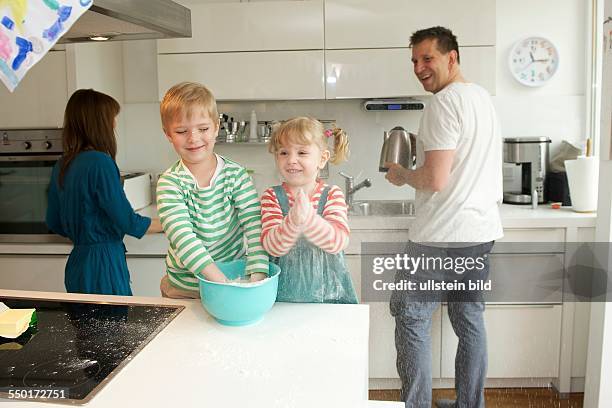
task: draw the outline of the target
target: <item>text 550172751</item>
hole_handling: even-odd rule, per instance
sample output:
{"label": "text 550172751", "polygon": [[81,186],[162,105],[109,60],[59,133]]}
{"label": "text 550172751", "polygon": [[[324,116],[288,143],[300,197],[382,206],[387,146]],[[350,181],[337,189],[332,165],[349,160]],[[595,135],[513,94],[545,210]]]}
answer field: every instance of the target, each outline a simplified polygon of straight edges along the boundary
{"label": "text 550172751", "polygon": [[68,398],[68,393],[66,388],[43,388],[21,387],[2,387],[0,390],[0,394],[4,394],[4,397],[9,399],[30,400],[53,399],[64,399]]}

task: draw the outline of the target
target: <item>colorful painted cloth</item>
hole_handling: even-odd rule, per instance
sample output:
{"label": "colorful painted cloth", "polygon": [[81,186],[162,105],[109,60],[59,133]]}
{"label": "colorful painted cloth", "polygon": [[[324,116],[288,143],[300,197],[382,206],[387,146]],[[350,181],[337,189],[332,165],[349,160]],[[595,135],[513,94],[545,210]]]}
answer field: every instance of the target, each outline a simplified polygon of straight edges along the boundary
{"label": "colorful painted cloth", "polygon": [[35,65],[49,50],[57,41],[92,4],[94,0],[0,0],[0,78],[7,88],[12,92],[31,67]]}

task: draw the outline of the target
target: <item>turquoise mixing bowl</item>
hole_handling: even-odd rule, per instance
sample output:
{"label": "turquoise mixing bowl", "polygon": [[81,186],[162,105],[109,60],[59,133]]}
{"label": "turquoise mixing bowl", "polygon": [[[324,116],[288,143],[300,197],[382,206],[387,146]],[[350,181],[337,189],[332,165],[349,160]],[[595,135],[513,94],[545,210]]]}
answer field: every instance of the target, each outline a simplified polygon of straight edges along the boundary
{"label": "turquoise mixing bowl", "polygon": [[[204,308],[221,324],[231,326],[240,326],[252,324],[262,320],[264,315],[273,305],[276,299],[278,286],[278,276],[281,270],[275,263],[269,263],[269,278],[261,282],[243,285],[228,283],[218,283],[209,281],[198,275],[201,301]],[[241,259],[228,262],[217,262],[216,264],[230,281],[245,276],[245,260]]]}

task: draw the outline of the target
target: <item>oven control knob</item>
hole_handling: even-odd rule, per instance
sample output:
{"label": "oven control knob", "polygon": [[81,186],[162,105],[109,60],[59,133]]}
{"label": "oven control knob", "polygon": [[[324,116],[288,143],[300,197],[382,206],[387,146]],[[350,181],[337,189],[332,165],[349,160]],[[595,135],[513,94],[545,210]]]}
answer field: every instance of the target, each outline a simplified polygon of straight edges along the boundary
{"label": "oven control knob", "polygon": [[23,146],[25,150],[27,150],[31,149],[32,145],[31,142],[30,142],[27,141],[23,143]]}
{"label": "oven control knob", "polygon": [[48,141],[45,141],[44,144],[45,149],[47,150],[51,149],[52,145],[52,143]]}

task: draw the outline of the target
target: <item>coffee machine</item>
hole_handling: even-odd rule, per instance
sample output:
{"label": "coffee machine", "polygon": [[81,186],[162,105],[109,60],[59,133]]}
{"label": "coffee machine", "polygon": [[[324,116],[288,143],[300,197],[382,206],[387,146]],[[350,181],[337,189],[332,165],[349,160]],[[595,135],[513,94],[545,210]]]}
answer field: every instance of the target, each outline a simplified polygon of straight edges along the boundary
{"label": "coffee machine", "polygon": [[511,163],[521,167],[520,176],[520,189],[517,191],[504,191],[503,200],[505,203],[516,204],[533,204],[537,194],[537,203],[542,203],[546,202],[544,187],[549,158],[549,145],[552,141],[546,137],[522,137],[518,138],[505,138],[503,146],[503,159],[505,163]]}

